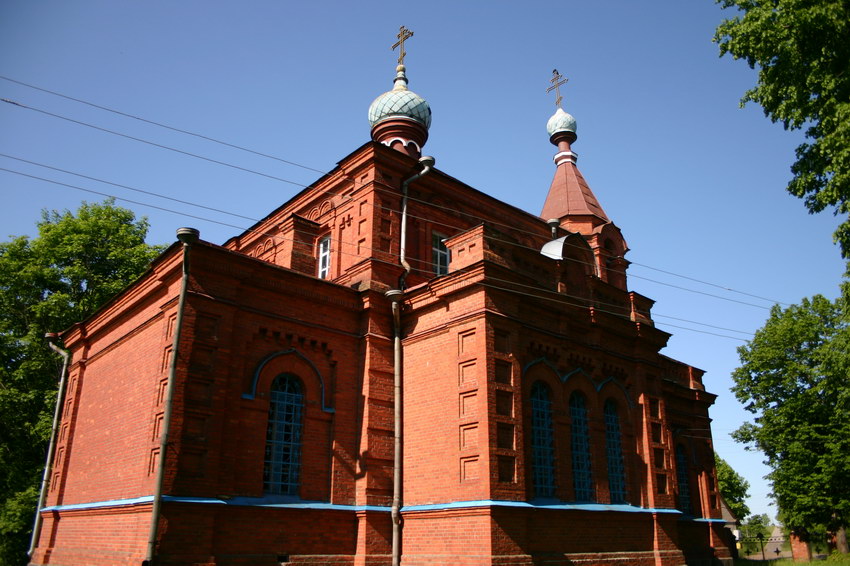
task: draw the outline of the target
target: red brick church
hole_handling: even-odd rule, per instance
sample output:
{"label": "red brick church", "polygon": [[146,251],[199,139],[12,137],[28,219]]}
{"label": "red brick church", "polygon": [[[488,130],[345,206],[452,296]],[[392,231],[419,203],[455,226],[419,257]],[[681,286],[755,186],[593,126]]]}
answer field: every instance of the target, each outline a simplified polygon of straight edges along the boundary
{"label": "red brick church", "polygon": [[654,326],[650,299],[627,289],[626,242],[575,165],[576,120],[559,107],[546,125],[556,151],[553,178],[540,215],[525,212],[462,183],[422,156],[432,115],[427,101],[409,90],[405,67],[399,64],[393,87],[370,106],[371,138],[330,171],[245,232],[219,246],[199,239],[197,231],[186,228],[140,279],[91,317],[61,335],[72,356],[45,501],[35,535],[32,564],[83,565],[509,565],[613,564],[631,566],[701,565],[730,559],[723,537],[708,410],[715,397],[703,389],[702,371],[659,354],[670,335]]}

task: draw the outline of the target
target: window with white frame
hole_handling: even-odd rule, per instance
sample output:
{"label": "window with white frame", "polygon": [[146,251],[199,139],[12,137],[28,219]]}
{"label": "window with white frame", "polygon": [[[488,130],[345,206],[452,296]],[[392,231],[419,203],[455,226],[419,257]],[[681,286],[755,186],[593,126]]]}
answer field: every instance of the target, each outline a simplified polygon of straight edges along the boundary
{"label": "window with white frame", "polygon": [[433,270],[436,275],[444,275],[448,273],[449,259],[449,252],[445,245],[446,236],[432,231],[432,266]]}
{"label": "window with white frame", "polygon": [[326,280],[329,276],[330,268],[330,261],[331,239],[329,235],[320,239],[317,247],[318,263],[318,277]]}

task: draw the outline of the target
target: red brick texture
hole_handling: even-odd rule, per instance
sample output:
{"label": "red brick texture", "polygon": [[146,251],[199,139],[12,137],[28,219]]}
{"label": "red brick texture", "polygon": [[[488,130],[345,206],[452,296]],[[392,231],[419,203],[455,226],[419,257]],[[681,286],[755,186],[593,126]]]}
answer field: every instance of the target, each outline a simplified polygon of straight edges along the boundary
{"label": "red brick texture", "polygon": [[[63,334],[73,358],[44,523],[32,564],[139,565],[145,557],[157,468],[165,465],[164,495],[154,563],[181,565],[384,565],[390,562],[393,443],[393,327],[386,290],[399,286],[399,184],[417,168],[415,159],[371,142],[344,159],[336,169],[223,247],[201,242],[191,248],[191,275],[178,354],[168,450],[159,455],[183,255],[178,245],[167,250],[143,277],[94,316]],[[436,171],[411,185],[407,253],[413,269],[407,278],[403,307],[403,565],[482,565],[603,564],[661,566],[729,559],[722,542],[708,410],[715,397],[704,390],[700,371],[658,354],[669,336],[652,325],[650,300],[627,291],[624,273],[600,273],[598,263],[606,257],[600,237],[567,236],[560,262],[537,253],[552,236],[544,220],[513,208]],[[296,375],[304,390],[302,448],[296,496],[270,496],[263,488],[271,383],[280,374]],[[552,391],[555,498],[537,500],[532,471],[530,390],[540,380]],[[578,390],[587,400],[594,501],[576,505],[573,479],[569,396]],[[626,505],[611,505],[603,407],[610,399],[618,409],[626,482]],[[449,275],[436,276],[431,262],[432,233],[444,234],[451,256]],[[328,280],[317,279],[316,243],[331,236],[331,262]],[[680,481],[688,482],[690,506],[682,508]],[[676,446],[686,454],[687,469],[678,473]]]}

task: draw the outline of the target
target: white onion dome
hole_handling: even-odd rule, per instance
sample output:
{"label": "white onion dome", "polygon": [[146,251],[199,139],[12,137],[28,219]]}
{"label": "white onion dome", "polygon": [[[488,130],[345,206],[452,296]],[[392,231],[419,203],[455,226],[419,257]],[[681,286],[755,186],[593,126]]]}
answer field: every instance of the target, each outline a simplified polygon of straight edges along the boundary
{"label": "white onion dome", "polygon": [[393,89],[377,97],[370,106],[368,112],[368,118],[371,127],[387,119],[396,118],[409,119],[417,122],[428,129],[431,123],[431,110],[427,101],[407,88],[407,80],[404,65],[398,65]]}
{"label": "white onion dome", "polygon": [[565,132],[570,132],[575,134],[577,126],[575,118],[571,115],[560,108],[558,108],[554,115],[547,121],[547,131],[550,137],[554,136],[556,133]]}

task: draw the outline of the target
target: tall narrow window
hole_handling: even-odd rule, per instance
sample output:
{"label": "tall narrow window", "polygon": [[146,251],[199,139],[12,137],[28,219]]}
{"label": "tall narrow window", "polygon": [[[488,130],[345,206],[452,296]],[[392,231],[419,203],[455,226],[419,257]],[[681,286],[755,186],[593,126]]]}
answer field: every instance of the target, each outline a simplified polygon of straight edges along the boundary
{"label": "tall narrow window", "polygon": [[675,450],[677,479],[678,483],[678,493],[677,508],[681,511],[689,515],[692,513],[691,504],[688,466],[687,457],[687,452],[684,446],[678,444]]}
{"label": "tall narrow window", "polygon": [[605,401],[604,413],[606,436],[606,447],[608,478],[610,500],[612,504],[626,503],[626,485],[620,425],[620,421],[616,405],[612,399]]}
{"label": "tall narrow window", "polygon": [[571,436],[572,460],[573,481],[576,501],[595,501],[593,486],[591,463],[588,415],[585,397],[580,392],[575,392],[570,396]]}
{"label": "tall narrow window", "polygon": [[432,260],[434,273],[438,275],[444,275],[448,273],[449,257],[449,253],[444,242],[446,236],[433,232],[432,233]]}
{"label": "tall narrow window", "polygon": [[318,277],[326,280],[329,276],[330,268],[330,248],[331,240],[330,236],[325,236],[318,242]]}
{"label": "tall narrow window", "polygon": [[274,379],[270,391],[270,399],[264,467],[264,491],[271,494],[298,495],[300,472],[302,440],[302,419],[304,404],[303,390],[300,380],[292,374],[281,374]]}
{"label": "tall narrow window", "polygon": [[555,479],[554,446],[552,419],[552,404],[549,387],[540,381],[534,383],[531,389],[532,453],[533,486],[535,497],[553,497],[555,493]]}

